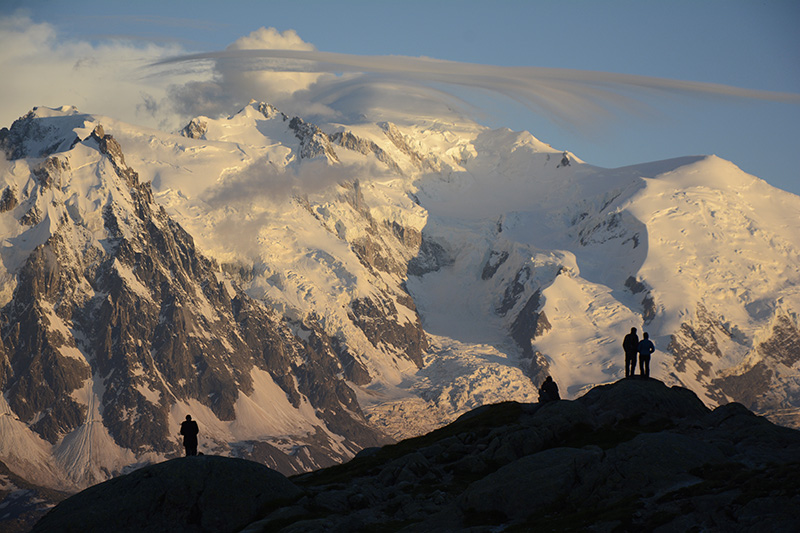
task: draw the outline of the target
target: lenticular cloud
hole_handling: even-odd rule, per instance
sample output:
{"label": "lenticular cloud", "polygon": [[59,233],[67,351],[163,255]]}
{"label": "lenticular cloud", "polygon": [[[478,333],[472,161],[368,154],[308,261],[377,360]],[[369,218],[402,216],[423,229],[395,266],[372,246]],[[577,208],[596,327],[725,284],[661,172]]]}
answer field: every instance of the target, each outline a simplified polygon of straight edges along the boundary
{"label": "lenticular cloud", "polygon": [[744,89],[726,85],[603,72],[552,68],[495,66],[442,60],[423,57],[391,56],[365,56],[305,50],[269,49],[228,49],[223,51],[179,56],[161,60],[152,66],[164,66],[212,61],[217,71],[314,73],[319,74],[352,74],[345,77],[321,76],[306,90],[320,95],[325,85],[335,85],[340,93],[347,88],[363,86],[366,81],[353,73],[368,74],[371,81],[457,86],[485,90],[511,98],[535,110],[575,125],[596,117],[606,115],[613,109],[634,110],[648,96],[666,93],[700,96],[745,98],[788,103],[800,103],[800,94]]}

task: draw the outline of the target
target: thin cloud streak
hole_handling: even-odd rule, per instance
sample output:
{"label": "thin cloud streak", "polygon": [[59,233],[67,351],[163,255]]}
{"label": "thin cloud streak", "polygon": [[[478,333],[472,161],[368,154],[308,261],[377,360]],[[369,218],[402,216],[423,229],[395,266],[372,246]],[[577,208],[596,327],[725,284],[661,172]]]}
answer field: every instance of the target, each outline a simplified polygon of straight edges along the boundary
{"label": "thin cloud streak", "polygon": [[[219,68],[223,63],[226,69],[238,69],[242,72],[260,71],[342,74],[351,73],[368,73],[379,78],[424,84],[443,84],[482,89],[503,95],[532,108],[552,114],[557,118],[576,124],[582,123],[588,118],[608,114],[609,109],[618,108],[629,111],[640,104],[639,100],[651,94],[666,93],[687,95],[751,99],[800,105],[800,94],[749,89],[713,83],[677,80],[628,74],[555,68],[498,66],[450,61],[423,57],[393,56],[366,56],[316,51],[276,49],[227,49],[223,51],[176,56],[157,61],[150,67],[164,67],[211,61]],[[357,85],[356,79],[349,82]]]}

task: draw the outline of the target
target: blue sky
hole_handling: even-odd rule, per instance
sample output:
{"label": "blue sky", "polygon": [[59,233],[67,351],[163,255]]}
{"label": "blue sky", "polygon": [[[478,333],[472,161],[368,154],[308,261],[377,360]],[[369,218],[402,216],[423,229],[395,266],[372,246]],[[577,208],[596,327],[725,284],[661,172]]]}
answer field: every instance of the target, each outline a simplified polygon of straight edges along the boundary
{"label": "blue sky", "polygon": [[[0,90],[0,125],[6,125],[35,105],[76,104],[83,111],[108,114],[136,122],[123,108],[126,95],[139,95],[133,85],[96,94],[59,83],[59,71],[23,67],[23,62],[73,61],[75,65],[111,63],[137,65],[136,52],[152,57],[219,50],[262,27],[296,31],[299,38],[323,52],[360,55],[396,55],[492,65],[566,68],[704,82],[761,90],[800,94],[800,1],[705,0],[657,2],[645,1],[445,1],[207,2],[197,1],[79,2],[6,0],[0,6],[0,16],[8,22],[0,28],[0,44],[15,43],[32,48],[30,54],[0,52],[0,67],[15,74],[19,87]],[[510,99],[461,88],[453,92],[484,108],[476,120],[489,126],[526,130],[555,147],[571,151],[591,164],[612,167],[684,155],[715,154],[781,188],[800,195],[800,104],[718,96],[694,96],[663,91],[641,97],[650,106],[640,113],[621,111],[598,123],[586,122],[564,126]],[[94,83],[114,77],[112,69],[103,77],[96,66]],[[42,82],[48,74],[57,79]]]}

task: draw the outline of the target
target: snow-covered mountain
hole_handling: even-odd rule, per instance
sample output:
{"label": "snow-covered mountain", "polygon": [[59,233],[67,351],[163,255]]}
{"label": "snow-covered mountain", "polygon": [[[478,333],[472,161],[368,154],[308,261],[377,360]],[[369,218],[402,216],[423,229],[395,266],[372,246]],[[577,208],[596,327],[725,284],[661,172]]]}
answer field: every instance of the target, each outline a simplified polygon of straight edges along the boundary
{"label": "snow-covered mountain", "polygon": [[800,197],[781,191],[716,157],[689,157],[612,169],[595,167],[524,132],[493,130],[468,122],[312,124],[255,101],[228,119],[196,118],[175,136],[64,108],[37,108],[0,134],[8,159],[0,169],[0,292],[3,306],[0,381],[4,393],[0,458],[13,472],[46,486],[82,487],[134,465],[178,454],[177,426],[187,411],[201,424],[201,450],[257,459],[287,474],[344,460],[363,447],[425,432],[480,404],[503,400],[532,401],[543,375],[552,374],[566,398],[624,376],[621,338],[634,326],[656,341],[652,376],[693,389],[709,406],[734,401],[792,424],[800,407]]}

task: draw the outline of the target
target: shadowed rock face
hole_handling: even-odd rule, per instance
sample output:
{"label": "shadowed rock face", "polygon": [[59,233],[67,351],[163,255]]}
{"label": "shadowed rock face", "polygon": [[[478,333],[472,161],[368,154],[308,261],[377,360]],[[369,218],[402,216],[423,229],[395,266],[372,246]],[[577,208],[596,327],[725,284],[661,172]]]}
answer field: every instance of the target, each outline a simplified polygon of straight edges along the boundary
{"label": "shadowed rock face", "polygon": [[[0,389],[14,414],[45,440],[56,446],[86,426],[88,419],[100,419],[115,444],[140,456],[153,452],[169,457],[179,453],[170,424],[170,410],[175,403],[194,399],[209,408],[220,421],[235,420],[237,398],[253,393],[253,370],[266,371],[295,408],[307,397],[322,424],[316,423],[314,434],[303,431],[293,442],[304,446],[308,456],[286,454],[277,447],[250,441],[206,443],[218,453],[237,452],[294,473],[344,460],[363,447],[385,443],[389,440],[366,424],[355,395],[344,379],[364,384],[370,375],[345,344],[325,333],[316,321],[290,322],[222,277],[217,264],[197,250],[193,238],[155,202],[149,182],[140,182],[137,171],[127,166],[121,145],[98,124],[79,147],[91,154],[98,173],[95,187],[119,193],[100,195],[95,211],[103,215],[97,226],[87,226],[88,216],[71,203],[71,181],[80,178],[69,164],[69,153],[52,155],[33,167],[31,186],[18,190],[9,186],[0,193],[0,210],[17,210],[22,225],[38,225],[50,208],[59,223],[41,230],[50,236],[33,250],[17,273],[11,300],[0,308]],[[0,150],[17,158],[27,155],[25,140],[53,147],[37,154],[43,156],[75,145],[60,121],[40,119],[31,114],[0,135]],[[102,465],[96,470],[69,472],[77,490],[119,473],[118,466]],[[421,326],[402,329],[394,344],[416,341],[418,355],[425,347]],[[345,439],[334,443],[322,427]],[[88,411],[96,395],[97,417]],[[92,394],[91,402],[79,392],[84,388]],[[369,316],[373,319],[395,324],[382,316]]]}
{"label": "shadowed rock face", "polygon": [[89,522],[101,530],[126,530],[124,524],[139,524],[135,531],[226,531],[244,527],[243,531],[466,531],[512,530],[573,531],[795,531],[800,519],[800,432],[775,425],[734,403],[710,411],[691,391],[652,380],[629,379],[595,388],[579,399],[541,404],[504,403],[478,408],[437,431],[382,448],[365,450],[349,463],[286,479],[258,464],[222,458],[200,457],[169,461],[99,485],[61,503],[33,531],[79,531]]}
{"label": "shadowed rock face", "polygon": [[245,460],[212,456],[195,456],[172,460],[147,467],[94,486],[65,501],[41,519],[32,531],[39,532],[133,531],[140,532],[172,531],[177,532],[237,532],[266,511],[288,502],[292,502],[302,494],[301,490],[285,477],[263,465]]}

